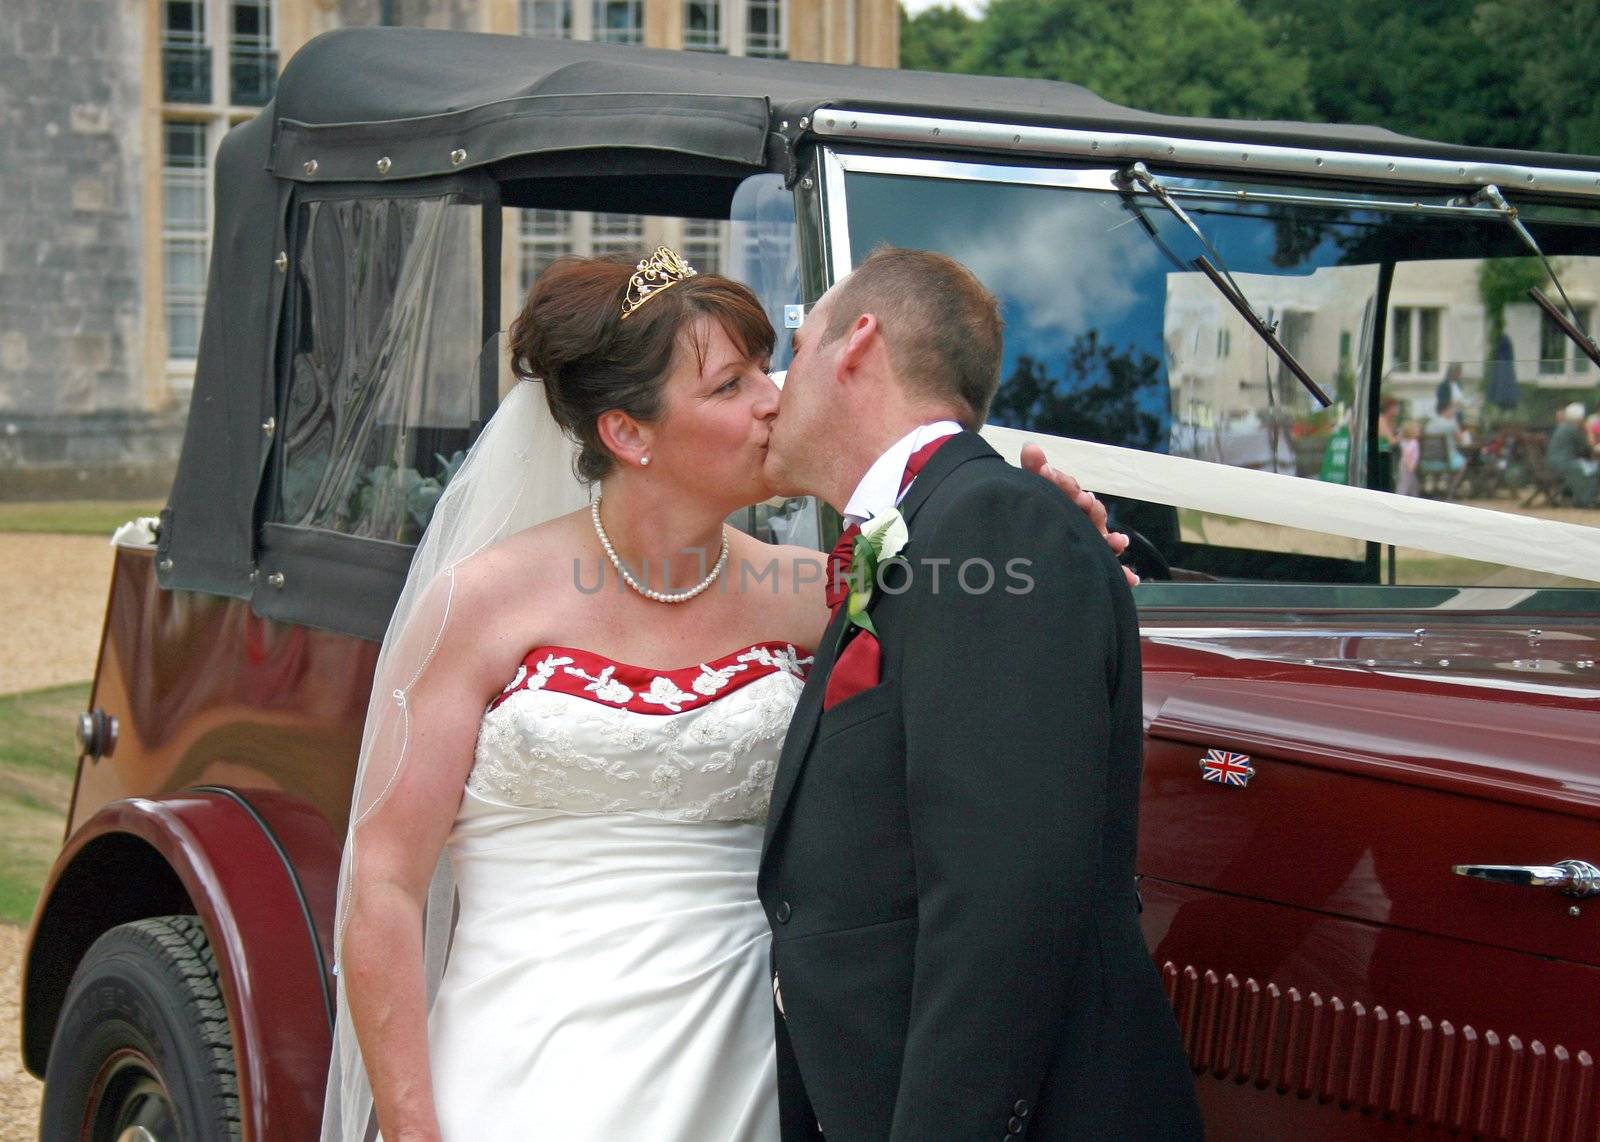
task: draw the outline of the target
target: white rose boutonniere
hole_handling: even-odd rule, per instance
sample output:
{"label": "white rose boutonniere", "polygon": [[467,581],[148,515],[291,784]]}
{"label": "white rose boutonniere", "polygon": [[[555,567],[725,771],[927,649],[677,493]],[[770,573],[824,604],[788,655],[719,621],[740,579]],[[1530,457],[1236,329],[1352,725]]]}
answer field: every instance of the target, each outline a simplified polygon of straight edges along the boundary
{"label": "white rose boutonniere", "polygon": [[851,588],[847,609],[849,622],[877,636],[876,631],[866,610],[877,584],[878,569],[882,563],[895,557],[905,546],[909,538],[907,526],[898,508],[890,508],[864,522],[854,542],[849,577]]}

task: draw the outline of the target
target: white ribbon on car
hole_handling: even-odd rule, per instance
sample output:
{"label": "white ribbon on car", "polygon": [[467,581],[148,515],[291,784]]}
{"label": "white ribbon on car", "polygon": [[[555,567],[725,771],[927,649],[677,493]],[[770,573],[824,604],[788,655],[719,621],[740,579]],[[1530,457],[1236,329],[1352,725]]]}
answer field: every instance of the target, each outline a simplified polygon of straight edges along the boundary
{"label": "white ribbon on car", "polygon": [[1278,525],[1600,583],[1600,528],[1260,471],[1211,462],[987,425],[981,435],[1007,459],[1018,464],[1023,444],[1038,443],[1052,466],[1077,478],[1084,487],[1099,494],[1114,495]]}

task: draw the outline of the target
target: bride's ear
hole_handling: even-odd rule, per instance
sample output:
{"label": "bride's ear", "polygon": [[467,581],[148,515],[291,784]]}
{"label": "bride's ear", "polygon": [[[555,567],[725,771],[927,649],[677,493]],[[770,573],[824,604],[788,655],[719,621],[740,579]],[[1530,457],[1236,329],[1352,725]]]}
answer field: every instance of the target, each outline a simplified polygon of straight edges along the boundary
{"label": "bride's ear", "polygon": [[621,466],[628,467],[639,467],[650,452],[654,434],[651,428],[622,411],[613,409],[602,413],[596,421],[596,428],[600,441]]}

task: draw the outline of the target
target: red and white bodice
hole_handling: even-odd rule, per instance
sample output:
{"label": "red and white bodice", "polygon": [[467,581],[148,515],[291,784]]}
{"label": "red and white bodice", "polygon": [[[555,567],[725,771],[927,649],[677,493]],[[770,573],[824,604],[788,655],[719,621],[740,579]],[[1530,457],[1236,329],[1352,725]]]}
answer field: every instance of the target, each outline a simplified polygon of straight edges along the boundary
{"label": "red and white bodice", "polygon": [[763,822],[781,745],[812,658],[783,643],[758,643],[709,662],[678,669],[659,670],[620,663],[583,650],[552,645],[533,649],[482,718],[468,789],[478,797],[507,805],[579,814],[633,813],[673,820]]}

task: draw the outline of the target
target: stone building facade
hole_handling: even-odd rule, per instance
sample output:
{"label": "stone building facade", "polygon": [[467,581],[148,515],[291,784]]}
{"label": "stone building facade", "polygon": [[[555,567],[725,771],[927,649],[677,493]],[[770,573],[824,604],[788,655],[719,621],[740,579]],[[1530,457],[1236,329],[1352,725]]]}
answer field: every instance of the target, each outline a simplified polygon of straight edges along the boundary
{"label": "stone building facade", "polygon": [[[281,66],[310,37],[336,27],[386,24],[582,38],[892,67],[898,58],[897,0],[7,0],[0,35],[0,225],[0,497],[160,495],[171,477],[192,381],[209,250],[211,168],[222,135],[266,104]],[[506,222],[508,287],[515,290],[551,251],[599,249],[608,226],[615,238],[657,236],[657,228],[618,216],[537,218]],[[715,234],[702,229],[671,235],[714,256]]]}

